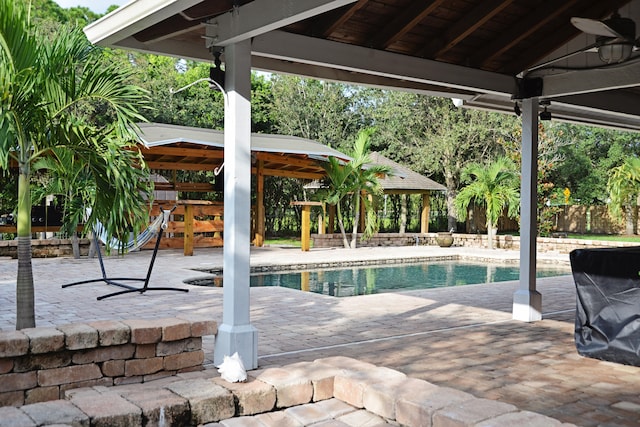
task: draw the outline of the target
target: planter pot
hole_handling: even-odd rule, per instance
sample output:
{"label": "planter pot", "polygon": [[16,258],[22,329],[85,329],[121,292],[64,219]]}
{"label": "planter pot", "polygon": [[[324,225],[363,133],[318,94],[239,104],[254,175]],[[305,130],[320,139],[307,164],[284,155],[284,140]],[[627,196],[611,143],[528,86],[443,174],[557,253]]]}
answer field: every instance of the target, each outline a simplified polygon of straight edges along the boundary
{"label": "planter pot", "polygon": [[438,232],[437,235],[436,240],[437,244],[441,247],[448,247],[452,246],[453,242],[453,236],[451,232]]}

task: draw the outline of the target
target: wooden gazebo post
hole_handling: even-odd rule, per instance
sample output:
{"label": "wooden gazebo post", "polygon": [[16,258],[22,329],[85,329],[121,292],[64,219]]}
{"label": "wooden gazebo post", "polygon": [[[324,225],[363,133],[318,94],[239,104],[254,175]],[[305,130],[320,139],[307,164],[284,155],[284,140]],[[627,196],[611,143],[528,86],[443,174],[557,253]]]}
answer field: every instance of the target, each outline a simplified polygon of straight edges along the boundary
{"label": "wooden gazebo post", "polygon": [[306,201],[295,201],[291,202],[291,206],[302,206],[302,214],[301,237],[301,247],[302,251],[309,251],[310,247],[310,227],[311,223],[310,218],[311,206],[322,206],[322,202]]}

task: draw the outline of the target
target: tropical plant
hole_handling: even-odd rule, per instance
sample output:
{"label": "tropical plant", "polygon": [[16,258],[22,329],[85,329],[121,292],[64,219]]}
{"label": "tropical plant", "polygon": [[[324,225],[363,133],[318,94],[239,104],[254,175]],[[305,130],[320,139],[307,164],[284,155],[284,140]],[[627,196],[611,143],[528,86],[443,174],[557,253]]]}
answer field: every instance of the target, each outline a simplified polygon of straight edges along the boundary
{"label": "tropical plant", "polygon": [[16,329],[35,327],[34,284],[31,257],[31,213],[32,197],[30,182],[40,159],[47,158],[60,165],[73,159],[89,177],[96,190],[86,196],[87,206],[92,210],[85,223],[88,230],[99,218],[109,235],[123,235],[131,229],[140,227],[148,221],[144,200],[149,197],[151,190],[147,172],[139,152],[128,149],[136,139],[133,124],[144,119],[139,110],[147,105],[146,91],[127,83],[131,72],[105,59],[99,49],[91,45],[79,28],[60,27],[53,41],[40,37],[28,19],[28,11],[22,3],[11,0],[0,0],[0,168],[18,171],[17,235],[18,245],[18,269],[16,287],[17,313]]}
{"label": "tropical plant", "polygon": [[[325,189],[321,196],[325,202],[336,206],[336,214],[343,241],[345,248],[357,248],[357,231],[360,220],[360,211],[361,203],[365,204],[365,211],[369,213],[362,238],[370,237],[377,229],[377,218],[373,213],[374,196],[380,195],[382,191],[378,178],[391,172],[388,166],[373,164],[369,155],[370,139],[374,129],[365,129],[358,133],[351,155],[352,159],[346,164],[331,156],[324,165],[326,174]],[[351,196],[351,203],[353,223],[351,242],[348,241],[344,224],[344,217],[341,206],[343,200]]]}
{"label": "tropical plant", "polygon": [[460,219],[466,219],[469,206],[472,202],[485,208],[489,250],[493,248],[493,242],[494,232],[497,232],[497,224],[500,217],[506,208],[507,215],[512,218],[518,216],[519,200],[520,196],[518,191],[519,183],[516,165],[509,158],[501,157],[488,165],[477,163],[468,164],[462,171],[461,182],[468,184],[462,188],[455,199],[455,206]]}
{"label": "tropical plant", "polygon": [[608,206],[611,216],[616,220],[621,221],[626,215],[627,223],[627,234],[633,234],[632,207],[634,203],[634,199],[640,195],[640,158],[636,157],[630,157],[625,160],[623,164],[612,169],[610,173],[607,185],[609,192],[610,202]]}

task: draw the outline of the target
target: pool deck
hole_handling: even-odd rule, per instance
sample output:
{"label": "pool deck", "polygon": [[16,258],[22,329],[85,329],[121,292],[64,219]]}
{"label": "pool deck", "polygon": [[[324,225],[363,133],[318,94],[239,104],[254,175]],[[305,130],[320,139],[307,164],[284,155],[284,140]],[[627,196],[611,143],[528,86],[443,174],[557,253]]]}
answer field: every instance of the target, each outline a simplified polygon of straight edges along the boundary
{"label": "pool deck", "polygon": [[[351,357],[401,371],[411,376],[471,393],[478,397],[499,400],[567,422],[585,426],[637,426],[640,418],[640,368],[583,358],[576,353],[573,338],[575,306],[575,290],[571,275],[538,280],[538,289],[543,295],[543,320],[530,324],[511,320],[512,296],[519,283],[511,282],[339,298],[282,288],[267,287],[251,289],[251,322],[259,331],[258,355],[260,368],[339,355]],[[150,286],[188,287],[189,293],[160,291],[125,295],[96,302],[96,297],[118,289],[99,283],[61,289],[62,284],[99,276],[98,260],[65,258],[33,259],[33,268],[36,291],[37,326],[52,326],[75,322],[94,320],[167,317],[186,312],[209,315],[220,324],[222,320],[222,288],[185,285],[182,281],[207,275],[198,270],[221,268],[222,249],[196,249],[194,256],[184,257],[180,251],[160,251]],[[298,264],[318,265],[340,262],[456,256],[514,262],[520,257],[516,251],[422,246],[346,249],[314,249],[306,253],[294,248],[251,248],[251,266],[268,266]],[[15,328],[15,283],[17,260],[0,259],[0,330]],[[142,277],[146,272],[151,252],[144,251],[120,257],[107,257],[105,263],[108,275]],[[543,253],[538,255],[539,262],[568,263],[567,254]],[[204,340],[207,362],[212,369],[213,340]]]}

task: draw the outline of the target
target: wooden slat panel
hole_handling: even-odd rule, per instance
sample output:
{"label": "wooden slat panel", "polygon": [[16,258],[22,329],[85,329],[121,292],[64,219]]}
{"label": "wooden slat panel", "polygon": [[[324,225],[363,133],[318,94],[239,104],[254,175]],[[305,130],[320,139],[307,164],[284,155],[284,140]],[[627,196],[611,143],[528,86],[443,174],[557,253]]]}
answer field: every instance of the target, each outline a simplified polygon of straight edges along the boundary
{"label": "wooden slat panel", "polygon": [[[210,216],[223,216],[224,208],[222,204],[215,204],[213,205],[199,205],[193,207],[195,217]],[[183,205],[178,205],[176,209],[173,211],[173,215],[184,215],[185,210]],[[164,201],[159,203],[164,209],[172,207],[176,203],[172,201]],[[156,216],[160,214],[159,206],[154,203],[154,205],[151,210],[151,216]]]}
{"label": "wooden slat panel", "polygon": [[214,192],[214,186],[209,183],[156,183],[154,185],[154,189],[158,191],[182,191],[205,192]]}
{"label": "wooden slat panel", "polygon": [[[222,247],[223,245],[223,238],[213,237],[196,236],[193,243],[195,248]],[[182,237],[163,237],[160,244],[160,249],[183,249],[184,241]],[[149,242],[149,243],[142,248],[144,249],[153,249],[155,242]]]}
{"label": "wooden slat panel", "polygon": [[[216,232],[224,232],[224,224],[223,220],[194,220],[193,233]],[[185,233],[185,227],[184,222],[174,221],[170,221],[165,231],[168,233]]]}

